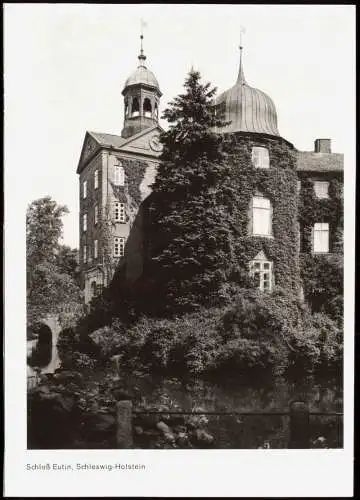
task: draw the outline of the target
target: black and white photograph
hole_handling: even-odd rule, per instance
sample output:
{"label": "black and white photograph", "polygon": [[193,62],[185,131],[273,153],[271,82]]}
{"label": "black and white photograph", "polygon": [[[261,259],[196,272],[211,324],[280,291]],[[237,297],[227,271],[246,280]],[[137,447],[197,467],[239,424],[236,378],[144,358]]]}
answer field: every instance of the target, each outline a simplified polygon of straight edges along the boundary
{"label": "black and white photograph", "polygon": [[[85,484],[86,496],[139,496],[244,495],[300,495],[345,496],[352,491],[354,292],[355,143],[355,7],[350,5],[296,5],[4,4],[5,142],[5,309],[6,471],[8,496],[73,495],[69,484]],[[308,475],[291,462],[300,459],[315,482],[299,480]],[[197,477],[207,478],[206,485],[190,487]],[[279,484],[279,466],[290,480]],[[256,479],[246,470],[257,462]],[[349,467],[341,475],[334,460]],[[110,482],[101,488],[105,470]],[[273,478],[267,464],[277,470]]]}

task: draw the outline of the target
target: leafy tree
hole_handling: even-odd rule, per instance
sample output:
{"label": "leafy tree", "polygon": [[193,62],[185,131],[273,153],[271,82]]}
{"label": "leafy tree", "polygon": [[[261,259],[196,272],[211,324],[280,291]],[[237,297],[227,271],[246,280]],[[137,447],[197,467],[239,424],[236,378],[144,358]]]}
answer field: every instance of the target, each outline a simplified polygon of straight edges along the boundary
{"label": "leafy tree", "polygon": [[201,84],[199,72],[191,70],[184,84],[186,92],[176,97],[162,115],[170,124],[169,129],[160,136],[164,147],[151,198],[150,208],[152,215],[152,235],[156,235],[152,245],[150,272],[154,280],[157,304],[162,303],[170,310],[190,310],[202,304],[214,305],[218,299],[221,285],[225,281],[232,249],[232,237],[229,213],[234,194],[230,179],[230,170],[226,162],[226,156],[221,147],[222,137],[214,132],[214,128],[225,124],[216,118],[212,102],[216,89],[210,87],[210,83]]}
{"label": "leafy tree", "polygon": [[79,283],[79,272],[78,253],[78,249],[73,249],[66,245],[60,245],[58,251],[57,255],[57,259],[58,265],[62,272],[69,275],[73,278],[75,282]]}
{"label": "leafy tree", "polygon": [[[27,306],[28,326],[38,322],[49,313],[57,313],[63,311],[65,305],[70,309],[78,310],[81,302],[81,292],[75,281],[73,256],[74,251],[59,244],[63,229],[62,216],[69,212],[67,207],[58,204],[48,196],[32,202],[28,207],[26,219],[27,254]],[[69,318],[65,317],[67,322]]]}

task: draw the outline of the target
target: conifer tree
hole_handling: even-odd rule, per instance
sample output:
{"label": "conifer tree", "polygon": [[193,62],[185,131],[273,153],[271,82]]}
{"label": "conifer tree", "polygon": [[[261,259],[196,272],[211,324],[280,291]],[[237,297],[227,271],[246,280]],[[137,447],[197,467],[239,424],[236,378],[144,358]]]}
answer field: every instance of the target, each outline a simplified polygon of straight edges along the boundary
{"label": "conifer tree", "polygon": [[226,273],[231,257],[231,232],[230,213],[233,196],[230,173],[225,154],[222,150],[222,137],[214,131],[215,127],[222,127],[225,123],[216,117],[212,103],[216,88],[212,88],[210,83],[202,84],[199,71],[191,70],[184,84],[186,92],[176,97],[162,115],[169,123],[169,128],[160,138],[164,148],[153,189],[150,206],[151,214],[151,258],[150,271],[157,290],[152,299],[172,311],[193,309],[201,305],[212,306],[219,302],[221,286],[226,279]]}

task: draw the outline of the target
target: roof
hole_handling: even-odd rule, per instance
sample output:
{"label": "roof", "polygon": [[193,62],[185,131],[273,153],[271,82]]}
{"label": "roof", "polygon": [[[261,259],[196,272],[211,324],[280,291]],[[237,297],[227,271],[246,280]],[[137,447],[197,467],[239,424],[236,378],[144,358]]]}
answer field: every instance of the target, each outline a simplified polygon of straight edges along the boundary
{"label": "roof", "polygon": [[328,172],[339,171],[343,171],[343,163],[344,155],[337,153],[319,153],[304,151],[297,151],[297,170],[300,171]]}
{"label": "roof", "polygon": [[110,147],[119,148],[128,140],[118,135],[103,133],[101,133],[89,131],[89,134],[99,142],[102,146],[106,146]]}
{"label": "roof", "polygon": [[139,66],[128,78],[125,83],[124,88],[127,88],[128,86],[142,84],[148,85],[155,88],[159,89],[159,84],[153,72],[152,72],[144,66]]}

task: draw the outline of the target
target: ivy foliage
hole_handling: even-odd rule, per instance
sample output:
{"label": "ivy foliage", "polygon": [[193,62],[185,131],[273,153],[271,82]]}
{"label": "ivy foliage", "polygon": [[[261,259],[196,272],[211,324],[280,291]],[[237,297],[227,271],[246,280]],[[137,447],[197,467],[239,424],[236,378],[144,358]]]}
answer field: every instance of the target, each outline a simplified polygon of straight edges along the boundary
{"label": "ivy foliage", "polygon": [[[302,180],[299,201],[299,217],[302,233],[301,249],[302,253],[300,257],[301,276],[305,297],[311,306],[314,312],[322,311],[335,320],[338,324],[342,324],[343,312],[343,224],[344,220],[341,178],[332,177],[329,181],[329,198],[317,199],[314,190],[314,181],[310,178]],[[312,228],[316,222],[329,222],[330,234],[330,240],[329,244],[331,254],[312,255]]]}
{"label": "ivy foliage", "polygon": [[[281,138],[270,137],[257,134],[238,134],[227,135],[223,148],[228,154],[228,161],[231,165],[232,171],[232,184],[235,188],[236,197],[231,209],[231,231],[233,235],[233,250],[236,263],[242,270],[244,275],[247,271],[249,262],[262,250],[268,259],[273,262],[274,276],[276,285],[297,291],[299,284],[297,217],[296,172],[296,162],[294,149],[291,144]],[[270,200],[272,208],[272,237],[266,237],[252,236],[251,221],[251,200],[258,192]],[[269,168],[254,168],[251,157],[254,146],[261,146],[268,149],[270,164]]]}

